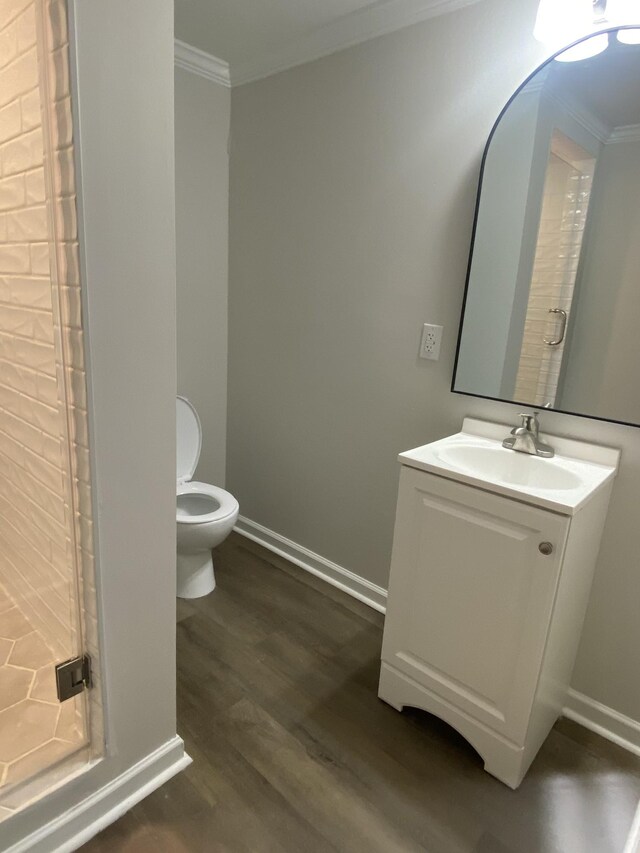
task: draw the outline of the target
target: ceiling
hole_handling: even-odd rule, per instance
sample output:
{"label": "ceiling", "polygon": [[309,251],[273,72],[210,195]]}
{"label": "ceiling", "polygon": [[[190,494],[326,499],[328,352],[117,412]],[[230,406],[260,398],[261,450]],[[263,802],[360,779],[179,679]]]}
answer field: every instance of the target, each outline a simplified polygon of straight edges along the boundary
{"label": "ceiling", "polygon": [[609,48],[595,57],[577,62],[563,63],[555,62],[552,66],[552,84],[572,96],[574,100],[581,102],[593,115],[610,128],[626,127],[640,125],[640,98],[638,94],[638,80],[640,80],[640,46],[622,44],[611,36]]}
{"label": "ceiling", "polygon": [[232,83],[246,82],[328,54],[345,47],[440,14],[475,3],[480,0],[175,0],[175,35],[177,39],[229,63]]}

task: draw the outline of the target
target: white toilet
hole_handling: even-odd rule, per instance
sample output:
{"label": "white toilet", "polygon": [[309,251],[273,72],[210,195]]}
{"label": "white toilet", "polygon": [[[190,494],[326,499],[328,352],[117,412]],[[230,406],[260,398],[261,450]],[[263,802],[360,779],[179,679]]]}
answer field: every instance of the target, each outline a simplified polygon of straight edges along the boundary
{"label": "white toilet", "polygon": [[177,595],[181,598],[196,598],[209,594],[215,587],[215,580],[211,549],[222,542],[233,529],[239,514],[239,505],[235,498],[225,490],[206,483],[190,481],[200,457],[202,433],[199,418],[193,406],[184,397],[176,397],[177,431]]}

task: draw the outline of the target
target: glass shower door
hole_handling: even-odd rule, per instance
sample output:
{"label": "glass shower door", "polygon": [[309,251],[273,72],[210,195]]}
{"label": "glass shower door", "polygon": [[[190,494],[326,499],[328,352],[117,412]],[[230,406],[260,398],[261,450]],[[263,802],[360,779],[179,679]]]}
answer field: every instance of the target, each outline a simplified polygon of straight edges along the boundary
{"label": "glass shower door", "polygon": [[555,406],[564,352],[567,326],[573,303],[596,160],[572,139],[555,129],[552,136],[546,173],[534,264],[532,272],[514,398],[529,401],[540,407]]}
{"label": "glass shower door", "polygon": [[100,749],[99,688],[61,701],[56,684],[56,665],[90,651],[96,670],[98,649],[91,530],[90,474],[80,281],[78,258],[71,99],[68,62],[68,36],[65,0],[0,0],[0,821],[66,779],[69,773],[85,767]]}

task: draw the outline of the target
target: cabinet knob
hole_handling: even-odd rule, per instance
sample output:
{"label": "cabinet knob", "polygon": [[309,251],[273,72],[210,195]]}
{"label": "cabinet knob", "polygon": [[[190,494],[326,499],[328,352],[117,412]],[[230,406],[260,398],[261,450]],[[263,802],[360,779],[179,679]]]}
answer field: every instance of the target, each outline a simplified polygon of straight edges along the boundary
{"label": "cabinet knob", "polygon": [[552,543],[548,542],[541,542],[539,545],[539,550],[543,555],[547,556],[552,554],[554,549]]}

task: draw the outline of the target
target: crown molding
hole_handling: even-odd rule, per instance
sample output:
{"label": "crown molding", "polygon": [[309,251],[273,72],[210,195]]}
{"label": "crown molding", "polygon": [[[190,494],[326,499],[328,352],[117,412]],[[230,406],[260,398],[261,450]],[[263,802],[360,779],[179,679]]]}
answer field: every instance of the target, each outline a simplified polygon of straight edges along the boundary
{"label": "crown molding", "polygon": [[636,142],[640,141],[640,124],[621,126],[614,128],[607,142],[607,143]]}
{"label": "crown molding", "polygon": [[231,84],[235,86],[255,81],[305,63],[319,59],[341,50],[440,15],[446,14],[482,1],[480,0],[383,0],[345,16],[316,30],[306,37],[288,45],[281,50],[247,63],[234,64],[231,74]]}
{"label": "crown molding", "polygon": [[555,91],[549,91],[548,96],[554,101],[572,118],[583,128],[600,142],[604,144],[609,141],[611,134],[611,128],[595,115],[588,110],[583,104],[570,97],[565,93],[561,94]]}
{"label": "crown molding", "polygon": [[534,94],[540,92],[545,96],[553,101],[602,144],[612,144],[626,142],[640,142],[640,124],[627,125],[611,128],[582,104],[565,93],[559,93],[553,90],[544,90],[545,79],[539,81],[536,76],[529,83],[520,90],[519,94]]}
{"label": "crown molding", "polygon": [[228,63],[175,38],[174,47],[174,60],[175,66],[182,69],[206,78],[227,87],[231,87],[230,71]]}
{"label": "crown molding", "polygon": [[175,38],[175,66],[204,77],[227,87],[252,82],[323,57],[347,48],[437,16],[443,15],[477,3],[483,0],[383,0],[340,18],[318,29],[306,37],[289,44],[282,49],[246,63],[235,64],[231,70],[229,63]]}

